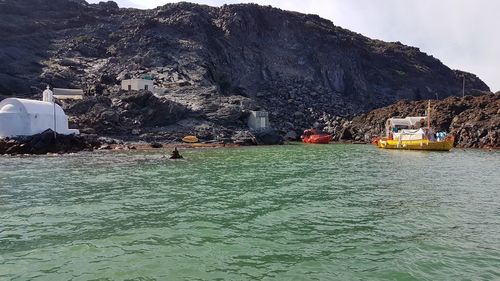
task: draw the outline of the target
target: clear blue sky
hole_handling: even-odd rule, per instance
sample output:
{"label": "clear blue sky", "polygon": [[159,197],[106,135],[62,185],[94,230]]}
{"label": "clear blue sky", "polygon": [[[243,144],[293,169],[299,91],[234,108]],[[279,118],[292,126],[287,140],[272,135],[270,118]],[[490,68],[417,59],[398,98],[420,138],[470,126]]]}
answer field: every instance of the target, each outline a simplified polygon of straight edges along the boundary
{"label": "clear blue sky", "polygon": [[[358,0],[255,0],[251,1],[217,0],[197,0],[192,2],[217,6],[224,4],[252,2],[263,5],[270,5],[284,9],[308,13],[317,14],[324,18],[330,19],[335,24],[370,37],[388,41],[399,41],[405,44],[418,47],[423,51],[436,57],[453,69],[459,69],[477,74],[484,81],[488,84],[493,92],[500,91],[500,21],[498,17],[500,10],[500,0]],[[151,0],[116,0],[120,7],[152,8],[167,3],[181,1]],[[100,1],[87,1],[93,4]]]}

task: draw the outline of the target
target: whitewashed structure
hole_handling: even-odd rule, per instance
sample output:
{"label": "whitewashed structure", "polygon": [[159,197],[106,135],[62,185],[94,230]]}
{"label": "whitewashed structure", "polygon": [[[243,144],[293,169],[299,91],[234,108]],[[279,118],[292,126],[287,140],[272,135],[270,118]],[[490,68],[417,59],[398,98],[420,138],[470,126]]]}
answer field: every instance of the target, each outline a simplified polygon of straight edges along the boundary
{"label": "whitewashed structure", "polygon": [[[32,100],[12,98],[8,98],[0,101],[0,138],[20,136],[28,136],[40,133],[48,129],[52,129],[58,133],[67,135],[72,134],[79,134],[78,130],[68,128],[68,118],[61,107],[54,103],[43,101]],[[44,98],[51,99],[50,92],[44,92]]]}
{"label": "whitewashed structure", "polygon": [[79,100],[83,99],[84,93],[82,89],[68,89],[58,88],[54,88],[53,91],[53,97],[60,100],[65,100],[70,99],[75,100]]}
{"label": "whitewashed structure", "polygon": [[419,117],[415,117],[397,118],[391,118],[386,121],[386,135],[390,134],[391,128],[402,129],[417,129],[421,128],[421,124],[426,122],[427,121],[427,117],[423,116]]}
{"label": "whitewashed structure", "polygon": [[269,113],[265,111],[251,111],[248,120],[248,125],[250,129],[255,130],[263,130],[268,129],[270,128],[269,117]]}
{"label": "whitewashed structure", "polygon": [[42,101],[52,103],[53,101],[53,92],[51,91],[49,86],[47,86],[46,90],[44,90],[42,95],[43,95]]}
{"label": "whitewashed structure", "polygon": [[122,91],[123,90],[129,91],[134,90],[136,91],[141,90],[146,90],[153,91],[153,82],[152,80],[142,79],[130,79],[126,80],[123,80],[121,84]]}

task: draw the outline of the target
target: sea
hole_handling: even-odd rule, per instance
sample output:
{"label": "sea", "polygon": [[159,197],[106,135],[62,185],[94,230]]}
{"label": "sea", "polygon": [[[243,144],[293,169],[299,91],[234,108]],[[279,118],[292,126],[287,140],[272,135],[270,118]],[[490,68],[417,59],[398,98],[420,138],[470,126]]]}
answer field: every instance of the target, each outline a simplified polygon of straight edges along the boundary
{"label": "sea", "polygon": [[396,151],[379,149],[369,145],[334,144],[326,145],[297,144],[274,146],[181,150],[184,160],[168,160],[168,150],[95,152],[58,156],[13,157],[0,155],[0,280],[500,280],[500,151],[454,149],[450,152]]}

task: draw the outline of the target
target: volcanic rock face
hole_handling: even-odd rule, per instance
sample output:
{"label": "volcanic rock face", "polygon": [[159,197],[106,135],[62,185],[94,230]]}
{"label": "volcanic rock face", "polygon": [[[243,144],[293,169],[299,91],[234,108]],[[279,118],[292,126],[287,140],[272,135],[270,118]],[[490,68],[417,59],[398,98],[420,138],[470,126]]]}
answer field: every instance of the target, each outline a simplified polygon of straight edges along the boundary
{"label": "volcanic rock face", "polygon": [[98,132],[105,135],[119,135],[121,136],[129,134],[133,135],[141,131],[142,128],[166,126],[179,121],[190,112],[185,107],[169,100],[163,99],[159,99],[147,91],[132,92],[118,92],[113,95],[103,95],[95,97],[90,97],[81,101],[73,102],[63,104],[64,111],[70,115],[70,122],[71,126],[81,128],[82,132],[89,133],[94,133]]}
{"label": "volcanic rock face", "polygon": [[[331,22],[318,17],[250,4],[240,5],[225,5],[219,8],[186,3],[168,4],[153,10],[120,9],[114,2],[89,4],[82,0],[0,0],[0,95],[32,95],[40,92],[46,86],[83,88],[88,96],[95,96],[88,102],[90,111],[70,110],[76,122],[99,133],[112,134],[135,130],[136,135],[141,129],[177,125],[180,117],[185,117],[194,127],[207,129],[195,129],[208,135],[214,127],[221,131],[245,128],[245,115],[248,110],[268,110],[272,124],[280,131],[292,134],[310,126],[325,116],[347,116],[390,104],[401,99],[417,100],[436,97],[443,98],[461,93],[462,77],[466,79],[466,93],[474,95],[490,89],[473,74],[451,70],[436,59],[421,52],[416,48],[371,39],[336,26]],[[151,76],[156,85],[167,89],[164,98],[130,102],[118,99],[120,81],[128,77]],[[167,112],[167,106],[174,106],[174,116],[153,112]],[[130,120],[139,113],[146,113],[138,120]],[[117,102],[132,104],[133,109]]]}
{"label": "volcanic rock face", "polygon": [[[460,75],[465,75],[467,90],[489,90],[487,86],[473,75],[450,70],[436,59],[421,52],[417,48],[370,39],[333,25],[330,21],[311,15],[288,12],[273,8],[254,5],[231,5],[217,8],[186,3],[170,4],[151,10],[120,9],[112,2],[90,5],[83,1],[55,0],[3,0],[0,4],[0,19],[2,83],[4,93],[26,93],[29,87],[49,83],[56,87],[69,86],[82,86],[91,93],[101,93],[95,86],[111,87],[127,76],[151,74],[157,84],[172,87],[174,93],[179,85],[194,85],[203,92],[203,87],[216,86],[216,94],[254,96],[263,101],[276,99],[294,104],[308,99],[334,103],[346,102],[354,111],[392,102],[402,98],[416,99],[448,96],[460,93],[462,82]],[[346,110],[342,105],[337,111]]]}
{"label": "volcanic rock face", "polygon": [[[437,131],[444,131],[449,132],[455,136],[455,143],[457,147],[473,148],[483,148],[487,147],[500,148],[500,93],[474,97],[468,96],[462,98],[452,97],[438,101],[431,101],[431,113],[432,127]],[[346,123],[341,134],[337,135],[337,139],[371,142],[369,141],[374,137],[379,136],[384,134],[386,120],[392,117],[425,116],[425,111],[427,107],[427,101],[401,101],[389,106],[378,109],[366,114],[355,117],[350,123]]]}

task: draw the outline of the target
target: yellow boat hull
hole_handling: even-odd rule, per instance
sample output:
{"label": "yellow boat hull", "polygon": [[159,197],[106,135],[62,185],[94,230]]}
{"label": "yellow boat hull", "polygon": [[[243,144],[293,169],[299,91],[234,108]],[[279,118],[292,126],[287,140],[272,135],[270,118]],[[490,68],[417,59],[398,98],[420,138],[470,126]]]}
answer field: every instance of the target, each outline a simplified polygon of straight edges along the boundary
{"label": "yellow boat hull", "polygon": [[379,148],[388,149],[414,150],[419,150],[442,151],[448,151],[453,148],[454,140],[453,138],[448,138],[442,141],[431,141],[426,139],[420,140],[388,140],[382,139],[378,140],[377,145]]}

